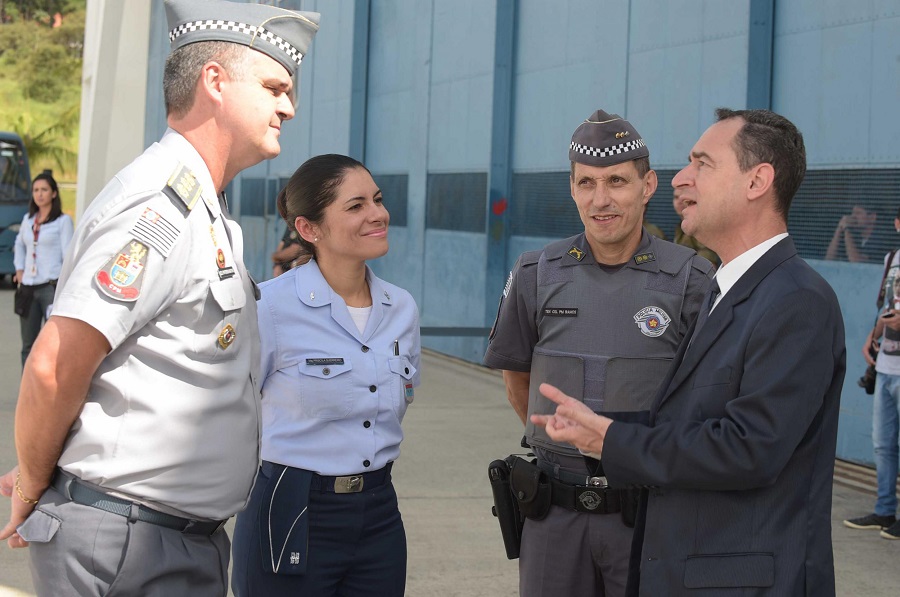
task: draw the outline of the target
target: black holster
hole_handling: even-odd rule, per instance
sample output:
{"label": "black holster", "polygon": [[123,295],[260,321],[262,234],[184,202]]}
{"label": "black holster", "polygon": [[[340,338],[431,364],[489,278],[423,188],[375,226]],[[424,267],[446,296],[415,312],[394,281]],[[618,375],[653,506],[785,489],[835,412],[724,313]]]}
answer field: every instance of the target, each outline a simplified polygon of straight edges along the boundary
{"label": "black holster", "polygon": [[498,518],[507,558],[512,560],[518,558],[519,554],[524,517],[520,513],[517,502],[513,495],[510,485],[510,465],[508,461],[515,457],[511,456],[504,460],[495,460],[490,463],[488,471],[494,502],[492,510],[493,515]]}
{"label": "black holster", "polygon": [[517,501],[519,509],[523,516],[536,520],[542,520],[548,514],[551,503],[551,484],[549,476],[533,462],[517,457],[512,456],[507,460],[510,460],[510,481],[513,495]]}

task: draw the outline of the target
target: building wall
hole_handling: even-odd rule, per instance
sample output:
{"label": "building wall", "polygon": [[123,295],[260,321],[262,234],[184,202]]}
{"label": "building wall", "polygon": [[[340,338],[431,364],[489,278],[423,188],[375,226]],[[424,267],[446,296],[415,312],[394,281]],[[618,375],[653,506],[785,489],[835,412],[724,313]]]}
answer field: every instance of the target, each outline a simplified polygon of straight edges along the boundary
{"label": "building wall", "polygon": [[125,3],[112,0],[93,0],[87,5],[82,83],[82,92],[78,166],[78,186],[76,192],[76,211],[79,215],[113,174],[133,160],[144,148],[140,132],[144,127],[144,119],[151,101],[142,66],[148,63],[149,18],[152,0],[136,0]]}
{"label": "building wall", "polygon": [[[572,130],[598,107],[630,119],[646,139],[661,183],[647,216],[669,233],[675,223],[669,183],[697,138],[714,121],[714,107],[769,107],[793,120],[806,135],[809,169],[789,226],[803,254],[833,285],[841,302],[847,331],[848,371],[842,405],[839,456],[870,463],[871,400],[854,384],[864,368],[859,348],[873,318],[880,266],[824,260],[824,249],[839,218],[859,201],[878,212],[883,243],[893,244],[892,213],[900,203],[900,152],[892,143],[900,134],[895,107],[900,96],[900,0],[868,0],[852,3],[829,0],[569,0],[555,3],[469,0],[283,0],[281,6],[322,11],[321,30],[303,64],[299,116],[282,130],[282,156],[245,172],[231,187],[231,204],[244,226],[251,270],[260,278],[268,277],[269,257],[283,228],[274,211],[274,195],[293,170],[309,155],[339,151],[363,159],[385,192],[386,204],[392,213],[391,251],[371,265],[381,276],[410,290],[419,305],[424,326],[489,327],[507,271],[521,252],[578,232],[581,226],[568,192],[567,148]],[[484,338],[427,336],[423,344],[473,361],[481,360]],[[152,0],[149,74],[158,71],[167,49],[158,29],[162,0]],[[146,139],[150,143],[161,131],[158,87],[148,80]]]}

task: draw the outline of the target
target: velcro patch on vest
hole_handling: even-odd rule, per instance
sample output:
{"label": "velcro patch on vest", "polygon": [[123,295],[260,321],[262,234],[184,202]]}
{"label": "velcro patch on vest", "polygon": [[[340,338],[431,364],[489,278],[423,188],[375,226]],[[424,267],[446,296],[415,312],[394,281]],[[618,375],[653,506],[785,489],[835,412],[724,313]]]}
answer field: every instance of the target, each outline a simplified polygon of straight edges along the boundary
{"label": "velcro patch on vest", "polygon": [[543,309],[543,315],[551,317],[577,317],[578,312],[578,308],[552,308],[548,307]]}
{"label": "velcro patch on vest", "polygon": [[567,252],[567,254],[575,259],[580,262],[584,259],[585,255],[586,255],[584,251],[573,245]]}
{"label": "velcro patch on vest", "polygon": [[642,309],[633,316],[635,322],[638,326],[642,334],[649,337],[659,337],[666,331],[671,321],[669,315],[661,308],[654,306],[649,306]]}
{"label": "velcro patch on vest", "polygon": [[128,302],[136,301],[140,295],[148,248],[138,240],[132,240],[107,262],[95,275],[95,280],[100,290],[109,297],[119,301]]}
{"label": "velcro patch on vest", "polygon": [[634,256],[634,260],[636,265],[640,265],[644,264],[649,263],[656,260],[656,258],[653,252],[649,252],[640,254]]}

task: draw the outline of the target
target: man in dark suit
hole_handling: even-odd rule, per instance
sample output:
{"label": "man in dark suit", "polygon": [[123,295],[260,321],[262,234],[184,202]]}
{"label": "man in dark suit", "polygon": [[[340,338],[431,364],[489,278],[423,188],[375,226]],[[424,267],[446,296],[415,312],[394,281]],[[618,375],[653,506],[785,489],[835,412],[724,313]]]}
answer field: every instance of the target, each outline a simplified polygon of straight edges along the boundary
{"label": "man in dark suit", "polygon": [[652,407],[650,426],[616,422],[598,415],[545,383],[540,391],[559,404],[555,415],[532,418],[554,439],[571,442],[588,456],[600,458],[610,486],[647,486],[636,532],[643,527],[643,545],[636,539],[632,558],[633,595],[770,595],[827,597],[835,593],[830,523],[832,478],[840,393],[845,371],[844,329],[838,302],[830,286],[797,255],[786,225],[791,200],[805,175],[805,151],[801,134],[790,121],[765,110],[734,111],[719,109],[718,119],[692,148],[689,164],[672,180],[676,195],[685,202],[682,228],[715,251],[723,261],[716,275],[709,316],[704,309],[679,351]]}

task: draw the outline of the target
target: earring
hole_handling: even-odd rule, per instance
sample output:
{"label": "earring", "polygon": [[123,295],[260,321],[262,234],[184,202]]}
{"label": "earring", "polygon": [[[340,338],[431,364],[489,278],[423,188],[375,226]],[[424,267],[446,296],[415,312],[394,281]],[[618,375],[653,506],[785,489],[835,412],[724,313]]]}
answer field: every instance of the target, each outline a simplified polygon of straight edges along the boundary
{"label": "earring", "polygon": [[313,241],[313,242],[317,242],[319,240],[318,237],[315,237]]}

